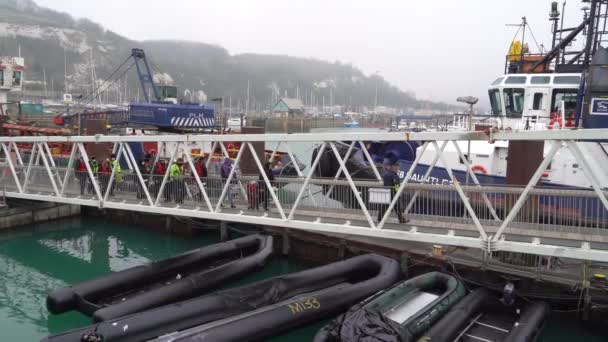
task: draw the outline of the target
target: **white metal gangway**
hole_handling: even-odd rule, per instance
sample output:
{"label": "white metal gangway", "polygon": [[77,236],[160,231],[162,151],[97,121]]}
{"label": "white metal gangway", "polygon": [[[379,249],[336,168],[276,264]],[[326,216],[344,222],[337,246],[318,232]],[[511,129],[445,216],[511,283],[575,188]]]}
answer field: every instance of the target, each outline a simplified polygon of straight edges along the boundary
{"label": "white metal gangway", "polygon": [[[601,180],[607,171],[595,169],[583,146],[608,138],[608,130],[560,130],[562,131],[484,132],[359,133],[232,135],[80,136],[58,137],[0,137],[0,185],[7,197],[207,219],[275,226],[317,232],[455,246],[495,253],[499,251],[608,262],[608,204],[606,186]],[[528,185],[519,187],[481,185],[456,141],[543,140],[551,147]],[[315,178],[312,171],[318,167],[322,153],[317,153],[310,166],[293,177],[281,177],[271,181],[262,170],[264,161],[255,153],[251,154],[262,178],[241,175],[239,169],[245,150],[255,151],[254,144],[262,142],[267,146],[281,144],[293,160],[293,144],[334,154],[341,167],[334,178]],[[421,148],[398,189],[383,202],[377,197],[391,191],[383,188],[379,170],[371,163],[376,179],[358,180],[347,168],[345,161],[356,150],[367,162],[372,160],[365,143],[370,141],[419,141]],[[171,165],[179,156],[185,159],[186,176],[171,180],[168,169],[164,175],[143,175],[129,143],[154,142],[171,150],[166,157]],[[545,188],[537,185],[556,154],[561,149],[569,150],[592,186],[588,188]],[[457,181],[441,184],[411,182],[422,155],[431,153],[435,156],[421,179],[428,180],[434,166],[447,165],[444,150],[450,143],[455,146],[471,180],[468,186]],[[211,151],[219,149],[228,156],[228,142],[242,142],[234,161],[234,166],[227,179],[222,179],[211,167],[207,178],[197,177],[190,150],[212,145]],[[88,147],[105,143],[127,167],[104,174],[94,173],[89,164]],[[248,187],[250,181],[267,190],[269,210],[263,211],[263,189],[253,194]],[[50,147],[58,143],[70,145],[71,154],[65,156],[55,155]],[[74,164],[81,156],[88,170],[81,173],[75,171]],[[395,210],[401,211],[411,221],[399,224]],[[339,145],[349,147],[345,156],[339,152]],[[446,168],[451,179],[456,180],[451,169]]]}

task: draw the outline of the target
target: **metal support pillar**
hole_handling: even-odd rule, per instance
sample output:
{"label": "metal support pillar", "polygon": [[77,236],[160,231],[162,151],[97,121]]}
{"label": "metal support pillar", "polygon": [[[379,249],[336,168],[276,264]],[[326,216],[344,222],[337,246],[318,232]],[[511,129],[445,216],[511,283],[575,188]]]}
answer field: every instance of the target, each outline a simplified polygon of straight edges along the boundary
{"label": "metal support pillar", "polygon": [[541,163],[537,170],[530,180],[514,205],[494,236],[492,241],[498,241],[506,228],[517,215],[524,204],[528,197],[529,192],[534,188],[540,179],[557,152],[560,148],[561,143],[558,141],[553,141],[552,145],[549,152],[545,158]]}

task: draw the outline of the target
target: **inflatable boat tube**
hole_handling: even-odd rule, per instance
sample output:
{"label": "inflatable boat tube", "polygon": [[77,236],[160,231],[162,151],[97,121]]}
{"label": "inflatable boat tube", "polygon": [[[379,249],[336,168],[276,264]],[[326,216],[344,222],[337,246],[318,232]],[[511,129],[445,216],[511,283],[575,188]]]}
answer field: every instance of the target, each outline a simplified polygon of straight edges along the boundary
{"label": "inflatable boat tube", "polygon": [[437,272],[431,272],[411,279],[401,283],[386,291],[378,294],[355,306],[319,331],[314,340],[316,342],[329,342],[346,341],[350,342],[385,341],[409,342],[414,340],[428,329],[445,314],[448,310],[465,296],[466,290],[463,284],[453,276]]}
{"label": "inflatable boat tube", "polygon": [[[542,331],[549,309],[547,303],[537,302],[523,307],[518,305],[507,306],[502,303],[486,289],[480,288],[471,293],[455,306],[421,338],[417,342],[433,342],[454,341],[459,336],[465,333],[475,336],[479,339],[483,339],[504,342],[526,342],[535,341]],[[495,326],[501,329],[493,328],[489,326]]]}
{"label": "inflatable boat tube", "polygon": [[[266,311],[262,314],[251,315],[248,319],[238,322],[238,328],[233,323],[217,331],[229,341],[234,335],[248,334],[246,340],[253,340],[276,334],[296,326],[317,320],[344,310],[353,303],[391,285],[399,279],[400,271],[399,264],[394,260],[374,254],[367,254],[324,266],[261,281],[236,288],[220,291],[214,294],[153,309],[128,316],[103,322],[69,332],[44,338],[44,342],[81,342],[85,341],[126,342],[146,341],[208,323],[250,312],[300,296],[297,300],[285,305]],[[215,338],[208,341],[223,341]]]}
{"label": "inflatable boat tube", "polygon": [[91,280],[66,288],[57,289],[47,296],[47,307],[50,312],[57,314],[72,310],[77,310],[87,315],[92,315],[95,322],[99,322],[199,296],[230,281],[238,279],[262,267],[272,254],[273,249],[272,236],[251,235],[241,238],[201,248],[167,259],[149,264],[128,269]]}

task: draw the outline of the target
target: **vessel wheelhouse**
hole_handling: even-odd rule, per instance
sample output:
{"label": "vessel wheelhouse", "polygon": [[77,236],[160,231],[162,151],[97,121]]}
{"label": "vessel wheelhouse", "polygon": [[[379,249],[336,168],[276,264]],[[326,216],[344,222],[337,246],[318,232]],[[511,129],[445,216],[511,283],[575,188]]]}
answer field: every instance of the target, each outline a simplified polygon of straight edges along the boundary
{"label": "vessel wheelhouse", "polygon": [[507,74],[496,79],[489,87],[489,97],[493,116],[505,119],[503,126],[510,127],[514,129],[526,129],[540,129],[570,127],[575,127],[577,101],[579,101],[579,92],[582,74],[578,73],[552,74],[545,73],[543,74]]}

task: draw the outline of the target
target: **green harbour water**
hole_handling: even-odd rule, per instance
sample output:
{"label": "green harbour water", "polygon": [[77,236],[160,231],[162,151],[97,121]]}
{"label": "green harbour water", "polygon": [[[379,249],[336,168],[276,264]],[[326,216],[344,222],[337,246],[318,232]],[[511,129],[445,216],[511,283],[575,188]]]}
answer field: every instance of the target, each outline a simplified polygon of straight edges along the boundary
{"label": "green harbour water", "polygon": [[[53,289],[140,264],[165,258],[199,247],[219,242],[219,233],[206,233],[196,237],[180,237],[117,224],[106,223],[97,219],[77,218],[30,226],[0,233],[0,341],[13,342],[38,341],[45,336],[88,325],[90,321],[88,317],[74,312],[55,316],[48,313],[45,306],[46,293]],[[585,326],[572,317],[554,314],[549,321],[541,342],[591,341],[608,341],[608,332],[597,327]],[[287,258],[275,257],[264,270],[229,286],[234,286],[305,269],[303,264]],[[292,331],[287,334],[273,338],[270,342],[297,342],[310,341],[317,330],[328,321],[323,321]]]}

